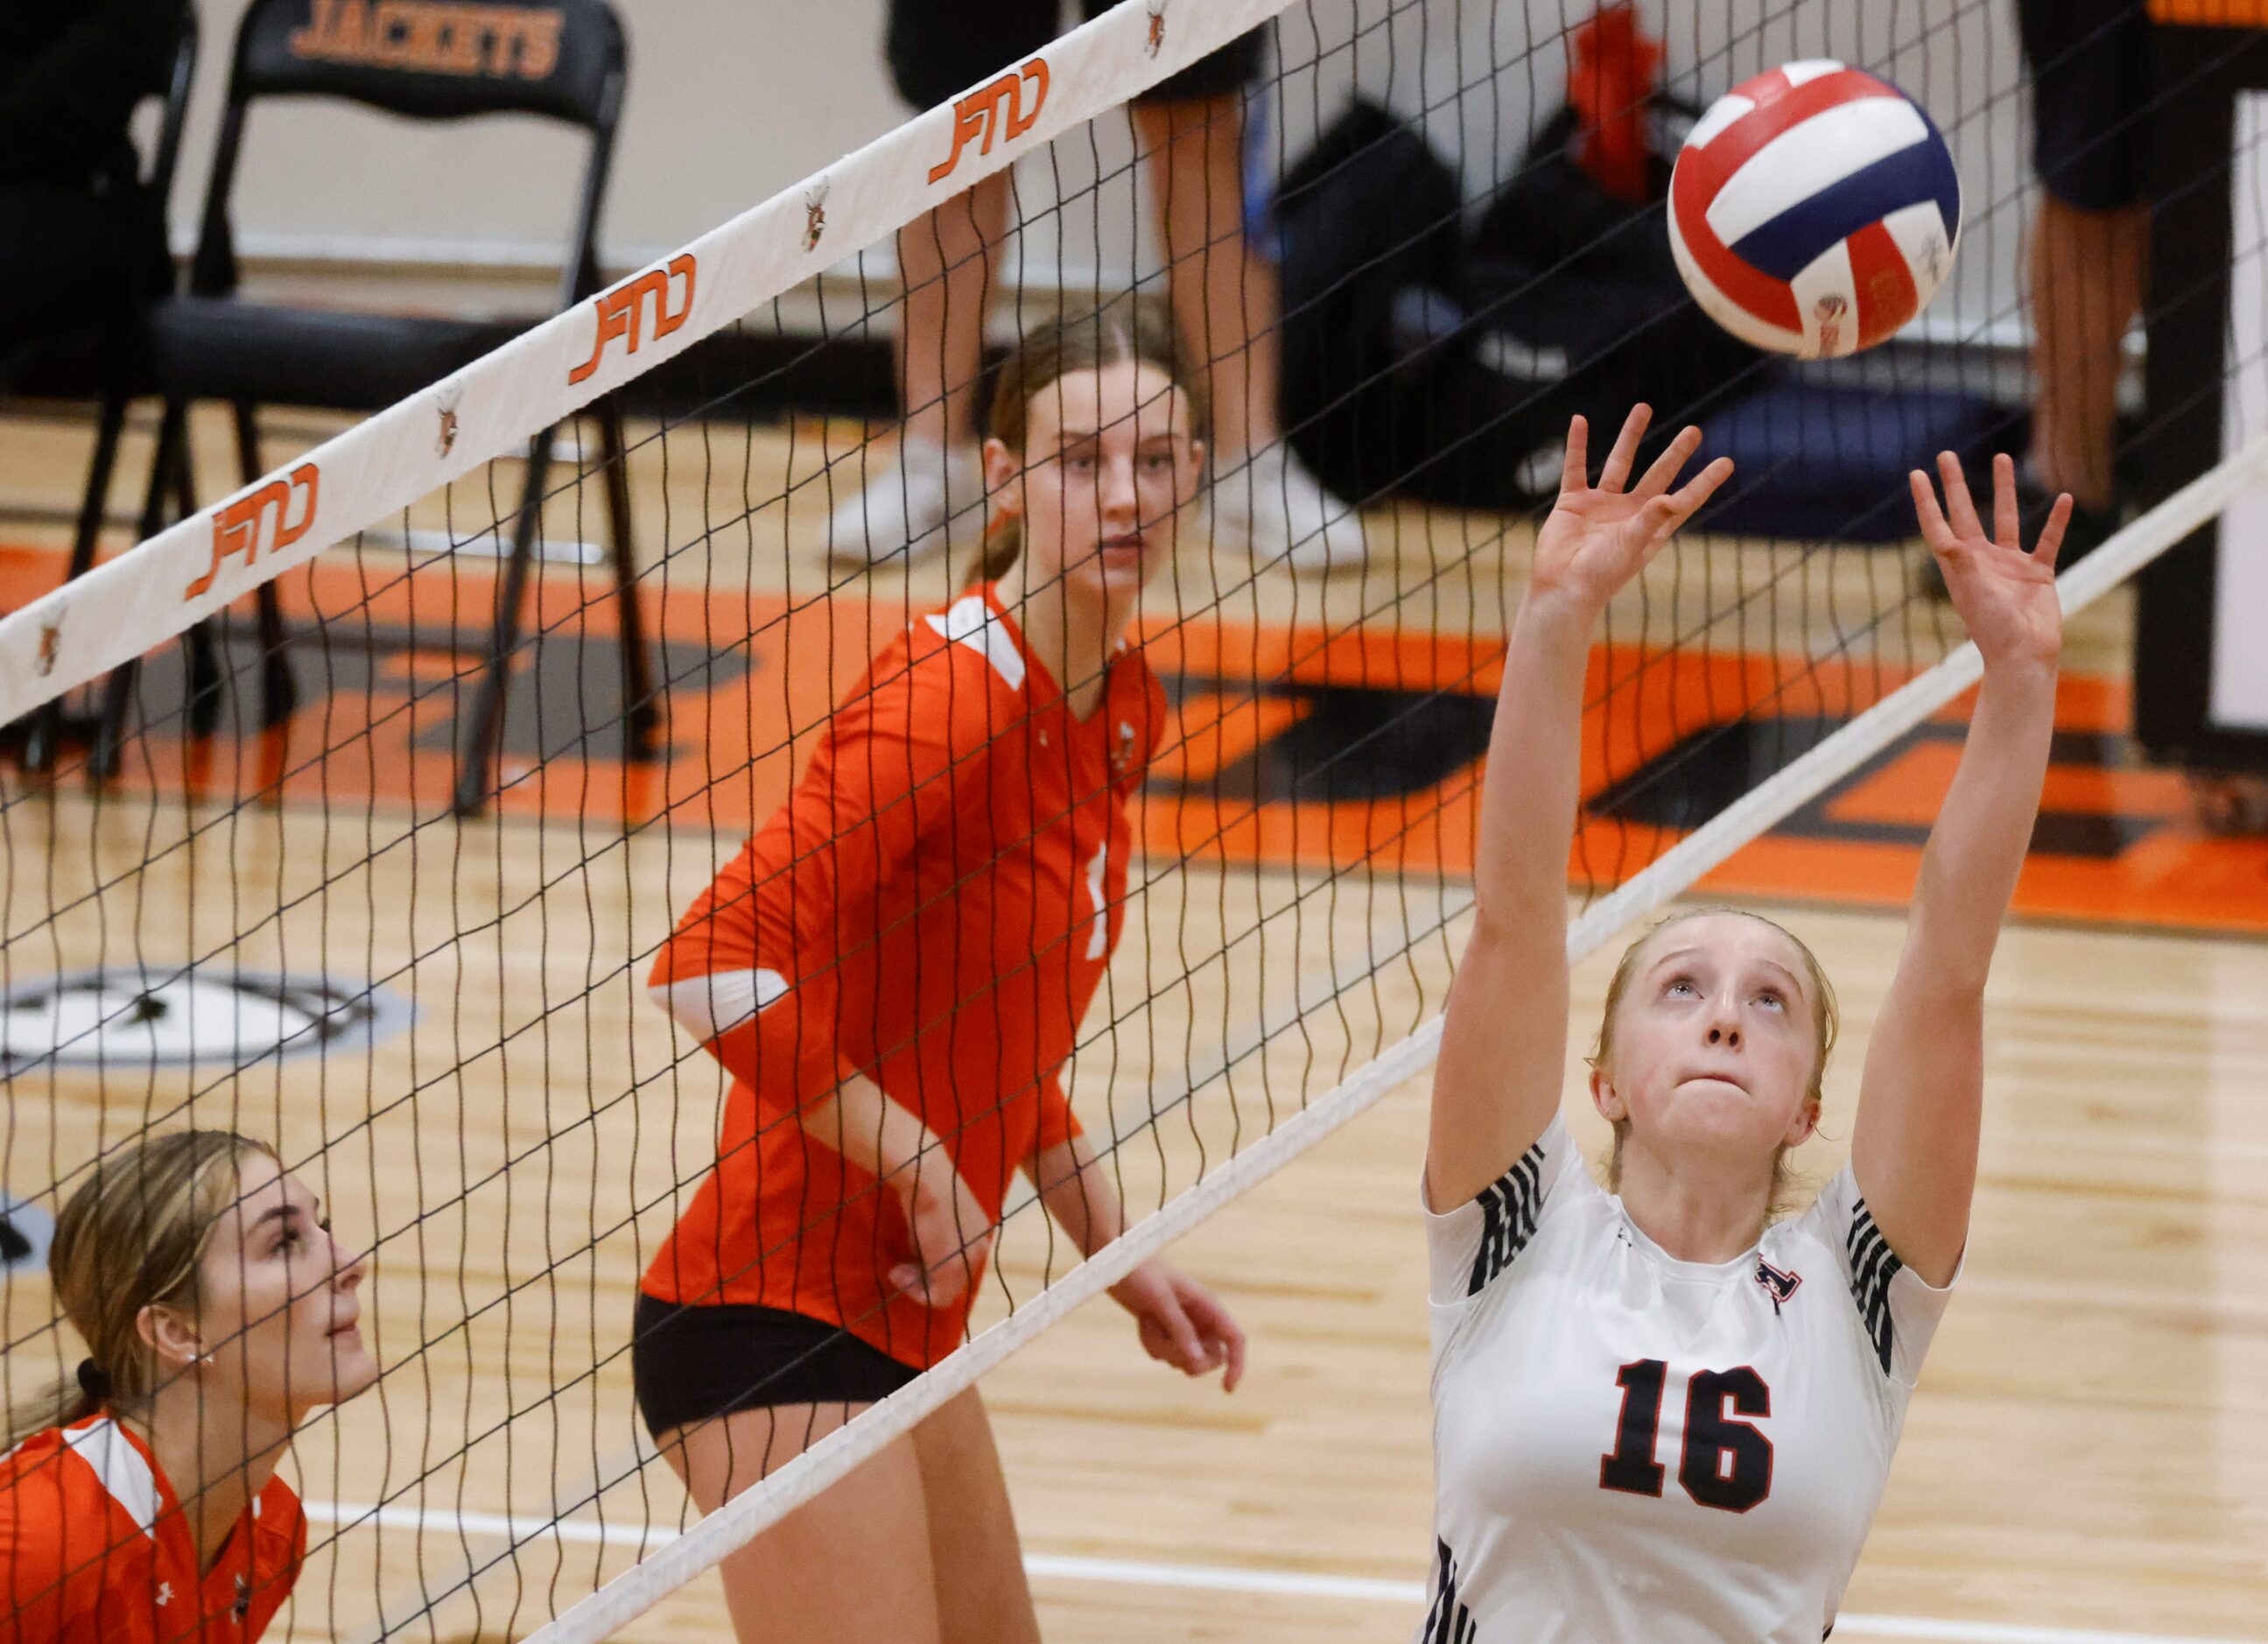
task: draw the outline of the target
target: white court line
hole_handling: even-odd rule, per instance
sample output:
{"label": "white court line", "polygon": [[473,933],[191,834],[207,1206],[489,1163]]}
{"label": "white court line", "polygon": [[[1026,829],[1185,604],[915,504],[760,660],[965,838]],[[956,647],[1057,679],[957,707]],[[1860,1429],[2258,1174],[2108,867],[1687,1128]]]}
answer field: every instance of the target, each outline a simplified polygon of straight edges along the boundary
{"label": "white court line", "polygon": [[[1024,1560],[1031,1576],[1130,1585],[1418,1605],[1425,1602],[1428,1589],[1419,1581],[1333,1575],[1292,1570],[1174,1564],[1031,1553]],[[442,1535],[491,1536],[522,1542],[543,1539],[643,1551],[675,1539],[677,1531],[637,1530],[585,1519],[543,1520],[485,1513],[308,1501],[303,1507],[311,1523],[408,1530]],[[1953,1644],[2247,1644],[2244,1640],[1847,1612],[1835,1623],[1836,1638],[1900,1638]]]}
{"label": "white court line", "polygon": [[1105,1559],[1027,1553],[1024,1563],[1031,1576],[1135,1585],[1353,1600],[1419,1606],[1427,1600],[1426,1586],[1419,1581],[1339,1576],[1291,1570],[1166,1564]]}
{"label": "white court line", "polygon": [[2137,1633],[2030,1625],[1962,1621],[1845,1612],[1836,1621],[1833,1637],[1886,1637],[1947,1641],[1950,1644],[2244,1644],[2248,1641],[2229,1639]]}

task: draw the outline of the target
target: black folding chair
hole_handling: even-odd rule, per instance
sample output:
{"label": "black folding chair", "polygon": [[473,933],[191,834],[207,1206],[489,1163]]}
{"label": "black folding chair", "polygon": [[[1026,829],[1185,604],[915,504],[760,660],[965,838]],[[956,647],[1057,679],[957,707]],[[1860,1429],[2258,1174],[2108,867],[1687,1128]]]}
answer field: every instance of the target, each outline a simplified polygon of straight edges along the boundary
{"label": "black folding chair", "polygon": [[[88,380],[99,385],[99,404],[96,438],[66,573],[67,579],[79,577],[92,565],[98,546],[129,402],[136,395],[155,392],[143,343],[141,301],[136,298],[83,334],[44,339],[35,358],[11,362],[31,383],[69,385],[73,398]],[[144,189],[161,211],[170,198],[198,53],[199,33],[194,8],[185,8],[157,136],[142,169]],[[63,711],[61,698],[48,702],[30,719],[20,756],[26,769],[45,770],[52,762],[63,727]],[[207,635],[192,671],[218,669]]]}
{"label": "black folding chair", "polygon": [[[150,347],[165,401],[145,504],[144,536],[160,527],[166,497],[187,492],[186,428],[190,403],[207,399],[232,404],[242,474],[247,484],[265,472],[255,412],[261,404],[376,412],[460,369],[511,333],[490,322],[286,307],[241,299],[228,207],[250,105],[274,97],[340,99],[420,121],[453,121],[491,113],[540,115],[589,131],[591,145],[562,272],[561,307],[573,306],[601,286],[594,241],[625,81],[628,50],[620,20],[607,0],[550,0],[542,7],[441,8],[438,26],[395,38],[375,14],[309,0],[253,0],[240,27],[187,294],[166,299],[149,317]],[[534,438],[474,708],[464,731],[456,807],[473,814],[486,801],[556,428]],[[659,718],[635,579],[621,415],[610,398],[593,405],[604,474],[620,642],[626,757],[651,758]],[[261,725],[281,724],[295,704],[284,623],[272,582],[261,588]],[[131,663],[110,675],[91,769],[99,778],[115,772],[136,673]],[[191,729],[200,729],[194,679]]]}

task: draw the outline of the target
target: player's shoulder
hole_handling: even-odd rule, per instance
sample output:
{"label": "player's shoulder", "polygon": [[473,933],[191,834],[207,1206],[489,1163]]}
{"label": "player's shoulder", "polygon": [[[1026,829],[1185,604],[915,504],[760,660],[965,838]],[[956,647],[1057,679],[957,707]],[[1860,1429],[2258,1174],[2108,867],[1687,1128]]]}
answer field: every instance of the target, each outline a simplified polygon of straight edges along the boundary
{"label": "player's shoulder", "polygon": [[55,1539],[72,1503],[75,1485],[85,1485],[72,1452],[64,1445],[61,1428],[49,1428],[33,1434],[0,1458],[0,1549],[21,1555],[27,1542],[37,1543]]}
{"label": "player's shoulder", "polygon": [[915,614],[902,634],[878,655],[868,676],[868,688],[877,699],[896,697],[902,710],[923,728],[949,734],[956,743],[986,737],[999,729],[1023,698],[1030,668],[1019,635],[985,589],[971,590],[943,607]]}
{"label": "player's shoulder", "polygon": [[1021,694],[1028,679],[1029,665],[1019,631],[989,586],[969,590],[946,605],[917,615],[909,624],[903,644],[907,665],[918,682],[932,688],[942,683],[980,684],[987,690]]}
{"label": "player's shoulder", "polygon": [[1557,1284],[1593,1269],[1621,1222],[1614,1203],[1597,1187],[1562,1117],[1555,1115],[1542,1134],[1494,1181],[1462,1205],[1428,1209],[1429,1236],[1433,1250],[1432,1299],[1438,1306],[1459,1307],[1486,1293],[1525,1289],[1541,1277]]}
{"label": "player's shoulder", "polygon": [[155,1473],[137,1447],[106,1416],[37,1432],[0,1459],[0,1549],[19,1564],[36,1564],[48,1553],[59,1558],[64,1541],[85,1542],[91,1531],[115,1519],[130,1520],[132,1528],[145,1529],[155,1520],[159,1495]]}

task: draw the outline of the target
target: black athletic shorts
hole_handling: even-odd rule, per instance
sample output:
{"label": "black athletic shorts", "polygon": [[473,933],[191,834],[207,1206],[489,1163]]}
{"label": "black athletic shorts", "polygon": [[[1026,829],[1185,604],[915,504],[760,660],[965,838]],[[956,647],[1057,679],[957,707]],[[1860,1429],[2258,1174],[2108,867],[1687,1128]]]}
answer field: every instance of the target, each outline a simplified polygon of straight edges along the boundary
{"label": "black athletic shorts", "polygon": [[731,1412],[781,1404],[876,1402],[907,1384],[919,1373],[836,1326],[793,1312],[746,1304],[677,1305],[639,1294],[634,1316],[632,1360],[635,1397],[649,1431],[657,1440],[667,1431]]}
{"label": "black athletic shorts", "polygon": [[[1041,52],[1057,33],[1059,0],[890,0],[886,54],[898,92],[909,103],[922,110],[939,105],[999,71]],[[1263,58],[1263,32],[1256,28],[1140,95],[1137,102],[1159,103],[1200,100],[1236,92],[1260,77]],[[1090,19],[1108,9],[1115,0],[1081,0],[1085,17]]]}
{"label": "black athletic shorts", "polygon": [[2033,86],[2036,168],[2043,184],[2058,200],[2082,210],[2110,211],[2141,202],[2150,184],[2153,32],[2145,0],[2018,0],[2019,24]]}

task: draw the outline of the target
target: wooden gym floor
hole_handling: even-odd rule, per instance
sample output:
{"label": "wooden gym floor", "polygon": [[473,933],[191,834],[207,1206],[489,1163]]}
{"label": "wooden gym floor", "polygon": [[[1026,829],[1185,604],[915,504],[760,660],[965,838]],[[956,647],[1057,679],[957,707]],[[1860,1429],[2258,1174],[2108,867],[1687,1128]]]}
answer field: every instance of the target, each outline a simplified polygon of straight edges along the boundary
{"label": "wooden gym floor", "polygon": [[[322,1542],[289,1612],[289,1637],[352,1639],[440,1599],[426,1638],[519,1636],[683,1522],[681,1496],[661,1468],[598,1492],[632,1441],[624,1341],[637,1272],[711,1154],[718,1080],[643,997],[644,956],[787,780],[786,760],[747,757],[813,724],[880,630],[949,586],[939,566],[858,579],[822,608],[824,487],[806,483],[844,431],[717,429],[641,447],[632,486],[672,664],[672,758],[649,768],[557,738],[561,714],[612,675],[591,567],[548,571],[541,608],[562,624],[517,694],[499,813],[461,825],[442,815],[460,635],[475,630],[486,581],[375,543],[285,579],[302,633],[301,676],[319,688],[282,738],[144,739],[114,789],[3,770],[6,981],[136,960],[374,979],[418,1008],[415,1024],[368,1047],[226,1079],[176,1068],[126,1078],[41,1068],[12,1081],[5,1186],[33,1194],[151,1118],[237,1124],[310,1159],[340,1225],[378,1242],[370,1300],[387,1382],[303,1435],[294,1463]],[[2268,1639],[2268,850],[2199,827],[2176,779],[2132,768],[2120,741],[2126,607],[2116,597],[2074,627],[2051,814],[1992,978],[1984,1168],[1967,1275],[1933,1354],[1837,1639]],[[1484,698],[1526,538],[1496,522],[1411,509],[1374,519],[1372,568],[1319,585],[1187,547],[1152,629],[1184,739],[1146,801],[1138,902],[1070,1082],[1091,1132],[1117,1132],[1130,1204],[1151,1206],[1440,1008],[1464,892],[1475,712],[1454,701],[1332,805],[1300,788],[1301,726],[1328,740],[1414,694]],[[1425,1094],[1414,1085],[1211,1220],[1176,1256],[1226,1297],[1254,1337],[1250,1380],[1233,1398],[1151,1366],[1107,1304],[1077,1313],[985,1382],[1051,1641],[1403,1640],[1430,1553],[1424,1257],[1416,1198]],[[1595,741],[1590,787],[1644,794],[1646,763],[1769,675],[1786,735],[1877,697],[1951,638],[1904,629],[1874,652],[1846,642],[1852,620],[1904,574],[1899,550],[1842,551],[1806,565],[1787,548],[1694,541],[1616,613],[1599,667],[1771,578],[1778,598],[1706,626],[1719,660]],[[1864,1044],[1900,938],[1896,906],[1956,741],[1928,727],[1714,876],[1716,893],[1770,904],[1821,951],[1847,1012],[1824,1139],[1800,1162],[1817,1178],[1838,1164]],[[69,509],[85,460],[83,425],[0,423],[0,507]],[[1065,1262],[1034,1212],[1012,1215],[981,1319],[998,1317]],[[10,1391],[77,1353],[49,1335],[43,1280],[6,1285]],[[727,1638],[718,1587],[703,1577],[629,1630],[632,1639]],[[0,606],[53,581],[58,530],[0,527]],[[1587,823],[1587,850],[1654,849],[1675,825],[1635,798]],[[1594,1145],[1575,1058],[1597,1017],[1612,947],[1578,969],[1570,1109]],[[413,532],[494,514],[484,491],[413,510]],[[559,540],[603,534],[567,498],[546,519]],[[271,462],[322,429],[279,422]],[[234,801],[285,770],[280,800]]]}

